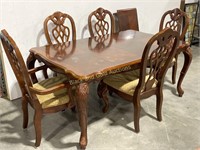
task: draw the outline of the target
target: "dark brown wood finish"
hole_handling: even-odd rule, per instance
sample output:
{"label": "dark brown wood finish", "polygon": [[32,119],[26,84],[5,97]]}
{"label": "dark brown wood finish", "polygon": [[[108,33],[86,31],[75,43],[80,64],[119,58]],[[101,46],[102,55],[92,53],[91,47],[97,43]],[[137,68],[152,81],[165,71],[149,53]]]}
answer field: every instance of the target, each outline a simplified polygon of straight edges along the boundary
{"label": "dark brown wood finish", "polygon": [[[27,63],[29,62],[27,65],[29,69],[33,66],[35,59],[38,59],[46,64],[49,68],[54,68],[57,72],[65,74],[71,78],[70,82],[71,86],[76,86],[76,100],[77,107],[79,114],[79,119],[81,131],[80,144],[81,148],[85,148],[87,144],[87,100],[89,89],[87,88],[90,81],[99,80],[109,75],[115,74],[139,68],[141,60],[142,55],[145,45],[152,36],[153,35],[141,32],[132,30],[128,30],[119,33],[111,34],[103,38],[108,40],[95,40],[96,37],[81,39],[80,40],[65,42],[75,46],[73,52],[70,56],[66,55],[67,59],[62,58],[61,60],[56,59],[52,59],[52,57],[56,56],[57,51],[55,46],[51,45],[39,47],[31,48],[30,51],[30,55],[33,57],[28,57]],[[91,46],[91,40],[97,44],[102,42],[106,45],[103,49],[102,46]],[[67,47],[64,51],[68,51]],[[179,88],[182,86],[179,84]],[[110,45],[110,41],[112,41]]]}
{"label": "dark brown wood finish", "polygon": [[92,12],[90,14],[88,17],[88,25],[90,36],[93,37],[97,35],[99,36],[103,35],[110,34],[114,33],[114,18],[111,12],[107,10],[100,7],[101,8],[99,8]]}
{"label": "dark brown wood finish", "polygon": [[[44,27],[44,31],[46,39],[48,44],[62,44],[66,42],[70,40],[76,40],[76,29],[74,21],[72,17],[68,14],[58,11],[56,11],[51,15],[46,18],[43,25]],[[43,74],[47,74],[47,71],[45,70],[44,69]],[[55,73],[54,73],[55,75],[57,74]]]}
{"label": "dark brown wood finish", "polygon": [[181,45],[177,48],[177,52],[178,54],[183,53],[184,57],[184,63],[182,69],[180,73],[179,79],[177,85],[177,90],[180,97],[182,97],[184,93],[184,91],[181,86],[184,78],[188,70],[192,60],[192,52],[191,48],[189,44],[183,44]]}
{"label": "dark brown wood finish", "polygon": [[119,31],[123,31],[132,29],[133,30],[139,31],[139,26],[137,13],[137,9],[135,8],[132,8],[128,9],[121,9],[117,10],[116,16],[118,21]]}
{"label": "dark brown wood finish", "polygon": [[[71,102],[66,100],[67,98],[67,92],[59,94],[54,92],[58,92],[64,89],[65,90],[70,88],[69,84],[65,83],[65,82],[52,86],[49,85],[49,87],[43,90],[38,89],[34,87],[33,82],[37,82],[37,78],[32,82],[30,75],[33,74],[35,75],[36,72],[48,68],[47,65],[41,66],[36,68],[32,67],[35,65],[30,65],[28,66],[33,68],[29,70],[27,70],[27,69],[22,56],[19,49],[14,41],[7,32],[6,30],[2,30],[1,33],[1,39],[4,49],[18,82],[22,93],[22,99],[23,121],[23,128],[27,128],[28,124],[28,103],[31,105],[34,110],[34,121],[33,119],[35,130],[36,136],[36,140],[35,145],[36,147],[40,145],[41,141],[41,119],[43,114],[57,112],[73,106],[75,105]],[[54,100],[58,99],[63,96],[60,94],[64,94],[65,97],[62,104],[58,103],[57,105],[45,106],[44,108],[43,103],[45,101],[40,101],[37,96],[38,95],[43,95],[47,96],[48,102],[49,104],[53,102]],[[48,95],[46,94],[55,94],[54,99],[48,99]],[[48,83],[45,84],[48,84],[50,82],[54,83],[56,81],[52,77],[52,80],[48,78]],[[35,58],[32,54],[29,58],[34,59],[36,59]]]}
{"label": "dark brown wood finish", "polygon": [[[74,79],[85,80],[93,79],[96,74],[103,74],[115,69],[121,68],[130,65],[134,65],[140,61],[142,54],[142,49],[144,49],[145,44],[153,35],[149,34],[136,31],[129,30],[126,31],[110,35],[107,37],[112,39],[112,44],[102,51],[101,50],[97,51],[91,50],[88,46],[89,41],[94,39],[97,37],[82,39],[74,41],[66,42],[76,46],[74,46],[75,48],[72,55],[71,55],[66,59],[60,60],[52,59],[52,57],[56,55],[57,51],[54,45],[48,45],[41,47],[36,47],[31,49],[30,52],[33,53],[36,58],[47,63],[51,69],[54,65],[57,68],[59,68],[61,73],[70,74],[72,75]],[[134,49],[129,48],[134,46]],[[65,49],[66,51],[69,49]]]}
{"label": "dark brown wood finish", "polygon": [[[89,91],[88,84],[90,81],[99,80],[106,76],[110,74],[114,74],[130,70],[134,68],[138,68],[138,64],[141,60],[142,53],[145,43],[153,36],[150,34],[129,30],[116,34],[106,35],[102,38],[107,40],[94,40],[98,37],[89,38],[73,41],[66,42],[67,46],[69,44],[74,47],[73,53],[70,55],[60,55],[64,57],[61,59],[56,59],[53,57],[57,56],[57,52],[56,45],[49,45],[41,47],[35,47],[30,50],[30,56],[27,61],[28,62],[27,67],[33,67],[36,59],[41,61],[54,71],[65,74],[70,78],[70,85],[76,87],[76,96],[75,100],[78,112],[81,131],[80,142],[80,147],[84,149],[87,144],[87,99]],[[91,48],[90,41],[93,40],[98,44],[97,41],[102,42],[107,46],[103,48],[100,46],[95,47],[95,50]],[[67,48],[60,52],[67,53],[64,51],[68,51],[68,48]],[[135,47],[131,50],[130,47]],[[110,45],[110,40],[112,42]]]}
{"label": "dark brown wood finish", "polygon": [[[189,25],[189,19],[186,13],[180,9],[178,8],[174,8],[176,9],[170,10],[164,13],[161,19],[160,24],[159,31],[160,31],[165,28],[168,27],[178,32],[179,32],[180,36],[180,45],[183,44],[185,44],[184,39],[187,29]],[[173,67],[172,74],[172,83],[175,84],[176,82],[177,63],[178,55],[180,53],[177,53],[174,58],[176,60],[172,61],[172,62],[171,66]],[[192,59],[190,51],[189,53],[188,53]],[[181,96],[183,95],[179,93],[180,97]],[[185,52],[185,50],[182,51]],[[181,46],[180,47],[181,49]],[[190,61],[191,63],[191,60]]]}
{"label": "dark brown wood finish", "polygon": [[[139,123],[141,105],[140,103],[141,99],[147,98],[155,94],[157,99],[156,110],[157,114],[157,118],[160,122],[162,120],[161,109],[162,111],[163,93],[163,87],[164,79],[165,75],[174,56],[175,55],[177,46],[178,46],[179,38],[178,32],[174,31],[169,28],[167,28],[153,36],[147,43],[144,49],[141,61],[140,73],[138,78],[139,80],[134,90],[133,95],[128,94],[118,89],[107,81],[105,80],[113,80],[112,76],[102,80],[99,86],[98,90],[98,94],[104,101],[106,105],[104,106],[103,111],[106,112],[109,107],[108,99],[106,95],[108,90],[114,92],[124,99],[133,103],[134,109],[134,120],[135,132],[140,132]],[[119,79],[114,79],[113,83],[114,82],[120,82],[121,78]],[[127,79],[127,75],[123,77]],[[131,77],[129,82],[132,82]],[[119,88],[121,88],[122,84]],[[131,75],[134,76],[134,74]]]}

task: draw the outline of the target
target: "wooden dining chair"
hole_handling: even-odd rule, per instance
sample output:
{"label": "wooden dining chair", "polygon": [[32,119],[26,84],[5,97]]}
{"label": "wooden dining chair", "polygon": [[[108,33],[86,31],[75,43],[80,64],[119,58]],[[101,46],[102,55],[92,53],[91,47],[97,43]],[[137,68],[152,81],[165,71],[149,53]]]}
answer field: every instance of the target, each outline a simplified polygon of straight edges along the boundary
{"label": "wooden dining chair", "polygon": [[144,49],[141,61],[140,69],[123,73],[118,74],[109,76],[102,80],[99,85],[98,89],[98,93],[99,97],[103,99],[105,105],[103,109],[104,112],[107,112],[109,106],[107,94],[108,91],[111,91],[117,94],[117,95],[130,102],[133,103],[134,109],[134,121],[135,131],[137,134],[140,130],[139,125],[140,114],[141,108],[141,102],[140,104],[141,99],[147,98],[153,95],[156,95],[157,102],[156,105],[156,110],[157,118],[160,122],[162,119],[162,114],[161,114],[163,99],[163,84],[165,75],[170,64],[176,52],[176,49],[179,41],[179,37],[178,32],[174,31],[170,28],[166,28],[153,36],[147,43]]}
{"label": "wooden dining chair", "polygon": [[67,108],[72,108],[73,104],[69,99],[68,92],[69,86],[66,78],[60,77],[54,77],[43,80],[37,83],[33,84],[30,78],[30,74],[34,73],[45,68],[47,68],[47,66],[42,66],[28,70],[27,69],[20,51],[15,42],[7,32],[5,29],[1,30],[1,34],[0,35],[3,46],[4,49],[11,66],[13,70],[21,90],[22,96],[23,123],[23,128],[27,128],[28,124],[28,103],[31,105],[34,110],[34,116],[33,120],[35,129],[36,139],[35,146],[37,147],[40,145],[41,141],[41,123],[42,115],[44,114],[57,112],[63,110]]}
{"label": "wooden dining chair", "polygon": [[116,19],[117,21],[116,26],[118,23],[118,32],[128,30],[134,30],[139,31],[139,25],[138,20],[137,9],[135,8],[131,8],[127,9],[121,9],[117,10],[117,12],[115,16],[117,17]]}
{"label": "wooden dining chair", "polygon": [[[164,28],[168,27],[178,32],[180,36],[180,48],[182,44],[185,44],[184,39],[185,35],[189,25],[189,19],[186,13],[178,8],[174,8],[176,9],[169,10],[164,13],[161,18],[159,29],[159,31],[163,30]],[[175,84],[176,82],[177,64],[178,54],[176,54],[170,66],[171,68],[172,66],[172,83]]]}
{"label": "wooden dining chair", "polygon": [[50,44],[59,44],[66,42],[70,40],[76,40],[76,31],[75,24],[73,19],[69,14],[63,13],[59,11],[56,11],[51,15],[46,18],[44,22],[44,31],[46,39],[49,45]]}
{"label": "wooden dining chair", "polygon": [[[74,21],[72,17],[68,14],[58,11],[56,11],[45,19],[43,24],[44,28],[44,31],[47,42],[49,45],[56,44],[62,44],[68,41],[75,40],[76,40],[76,29]],[[43,73],[45,76],[47,73],[47,71],[44,70]],[[56,75],[58,74],[54,72],[54,75]]]}
{"label": "wooden dining chair", "polygon": [[110,33],[110,34],[114,33],[114,18],[111,12],[107,10],[100,7],[101,8],[99,8],[92,12],[90,14],[88,17],[88,24],[89,32],[91,37],[105,35]]}

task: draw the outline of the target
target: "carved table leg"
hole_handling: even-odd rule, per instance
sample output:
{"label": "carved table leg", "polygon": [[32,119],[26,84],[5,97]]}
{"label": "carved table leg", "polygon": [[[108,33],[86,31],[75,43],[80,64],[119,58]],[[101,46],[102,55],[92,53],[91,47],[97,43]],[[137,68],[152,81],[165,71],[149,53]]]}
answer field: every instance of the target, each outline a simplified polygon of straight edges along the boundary
{"label": "carved table leg", "polygon": [[76,99],[75,99],[78,112],[79,119],[79,123],[81,130],[81,134],[79,143],[81,148],[81,149],[85,149],[87,144],[87,103],[89,90],[88,83],[82,83],[78,85],[76,89]]}
{"label": "carved table leg", "polygon": [[182,96],[184,93],[183,89],[181,87],[182,82],[184,78],[191,63],[192,59],[192,56],[191,49],[188,45],[188,47],[185,47],[180,51],[183,52],[184,56],[184,64],[180,74],[177,86],[177,90],[180,97],[182,97]]}

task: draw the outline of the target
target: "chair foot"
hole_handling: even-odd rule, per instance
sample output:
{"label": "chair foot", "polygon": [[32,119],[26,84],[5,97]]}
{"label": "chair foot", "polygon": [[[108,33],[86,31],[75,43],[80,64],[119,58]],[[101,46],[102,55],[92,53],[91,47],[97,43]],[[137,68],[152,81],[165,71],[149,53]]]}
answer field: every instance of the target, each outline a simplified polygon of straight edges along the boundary
{"label": "chair foot", "polygon": [[28,124],[29,117],[28,116],[28,104],[27,100],[25,96],[23,96],[22,99],[22,103],[23,117],[23,129],[27,128]]}
{"label": "chair foot", "polygon": [[139,133],[140,131],[140,129],[138,128],[136,129],[135,127],[135,133]]}
{"label": "chair foot", "polygon": [[35,147],[39,147],[41,143],[41,140],[36,140],[35,145]]}
{"label": "chair foot", "polygon": [[[175,84],[176,82],[176,78],[177,66],[177,62],[175,62],[172,68],[172,84]],[[176,59],[176,61],[177,61],[177,60]]]}
{"label": "chair foot", "polygon": [[79,144],[81,150],[85,150],[87,145],[87,137],[81,135],[80,141]]}
{"label": "chair foot", "polygon": [[177,82],[172,80],[172,84],[177,84],[175,83]]}
{"label": "chair foot", "polygon": [[35,145],[36,147],[40,146],[41,140],[41,134],[42,130],[41,132],[42,128],[41,130],[41,124],[42,112],[40,111],[35,112],[37,111],[35,111],[34,119],[34,123],[36,138]]}

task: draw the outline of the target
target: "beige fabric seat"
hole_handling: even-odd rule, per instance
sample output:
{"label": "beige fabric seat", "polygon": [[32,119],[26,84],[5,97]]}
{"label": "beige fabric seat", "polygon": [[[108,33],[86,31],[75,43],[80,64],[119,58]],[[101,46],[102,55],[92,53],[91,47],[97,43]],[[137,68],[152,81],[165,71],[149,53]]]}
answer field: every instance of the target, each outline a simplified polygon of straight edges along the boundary
{"label": "beige fabric seat", "polygon": [[[69,96],[66,94],[68,94],[67,89],[63,89],[56,91],[49,94],[43,95],[36,94],[37,97],[39,101],[42,106],[43,109],[46,108],[52,107],[69,103]],[[33,85],[34,88],[40,90],[45,90],[52,87],[57,85],[63,83],[69,79],[65,78],[58,76],[59,77],[55,77],[48,79],[44,80]]]}
{"label": "beige fabric seat", "polygon": [[[136,86],[138,85],[139,79],[140,70],[136,70],[128,72],[127,72],[115,75],[110,76],[104,79],[103,82],[115,89],[127,94],[131,96],[133,96],[133,95],[135,91]],[[152,88],[156,87],[157,82],[155,79],[155,82],[152,87]],[[146,76],[146,80],[145,78],[146,82],[149,76],[147,75]]]}

